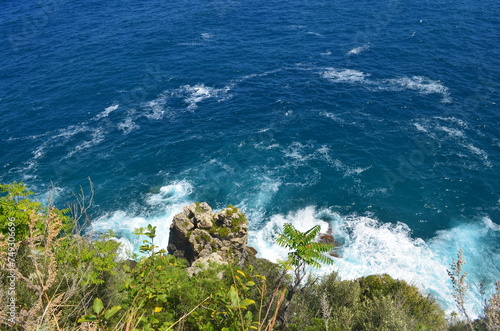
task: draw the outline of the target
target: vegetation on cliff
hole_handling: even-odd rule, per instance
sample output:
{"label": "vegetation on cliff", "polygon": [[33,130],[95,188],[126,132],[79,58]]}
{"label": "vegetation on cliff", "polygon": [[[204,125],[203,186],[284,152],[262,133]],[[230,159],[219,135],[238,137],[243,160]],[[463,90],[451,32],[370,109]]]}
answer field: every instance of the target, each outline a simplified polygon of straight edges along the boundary
{"label": "vegetation on cliff", "polygon": [[[120,246],[111,233],[84,235],[79,232],[76,220],[84,214],[88,206],[82,198],[76,205],[81,207],[77,213],[51,206],[44,206],[29,199],[31,193],[20,183],[8,185],[0,185],[0,281],[0,329],[13,330],[235,330],[444,330],[498,329],[500,298],[498,292],[486,305],[484,318],[476,321],[450,323],[432,298],[423,295],[413,286],[385,275],[375,275],[350,281],[341,280],[335,272],[322,277],[306,276],[303,266],[330,261],[322,253],[328,251],[332,246],[312,242],[319,230],[315,228],[303,233],[287,225],[283,234],[278,237],[277,242],[290,249],[290,259],[279,265],[246,253],[244,262],[229,259],[227,264],[212,264],[188,276],[188,261],[155,246],[156,230],[152,225],[135,231],[144,239],[140,249],[142,256],[133,260],[119,258]],[[224,221],[237,232],[246,227],[246,219],[236,207],[230,206],[218,214],[221,218],[201,218],[208,207],[197,203],[192,209],[186,209],[186,220],[196,219],[199,227],[209,229],[208,222],[221,220],[211,235],[228,236],[220,230]]]}

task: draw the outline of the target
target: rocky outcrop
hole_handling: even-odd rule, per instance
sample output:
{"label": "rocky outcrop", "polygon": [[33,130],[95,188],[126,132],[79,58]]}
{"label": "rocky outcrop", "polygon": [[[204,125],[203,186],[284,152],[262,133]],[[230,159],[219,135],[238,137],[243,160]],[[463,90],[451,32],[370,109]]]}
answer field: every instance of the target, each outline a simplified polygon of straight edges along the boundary
{"label": "rocky outcrop", "polygon": [[225,263],[230,260],[242,264],[249,253],[246,245],[248,240],[248,224],[245,215],[237,208],[230,205],[226,208],[218,212],[213,212],[211,207],[205,202],[191,204],[183,208],[183,212],[174,216],[170,229],[169,243],[167,248],[169,253],[177,257],[186,259],[191,267],[193,273],[197,272],[194,269],[202,267],[210,262]]}
{"label": "rocky outcrop", "polygon": [[[317,238],[317,242],[322,243],[333,245],[335,246],[333,247],[339,247],[340,243],[336,241],[333,235],[333,229],[330,223],[328,229],[326,233],[319,233]],[[336,257],[338,258],[339,256],[336,252],[332,251],[331,250],[328,254],[331,256]]]}

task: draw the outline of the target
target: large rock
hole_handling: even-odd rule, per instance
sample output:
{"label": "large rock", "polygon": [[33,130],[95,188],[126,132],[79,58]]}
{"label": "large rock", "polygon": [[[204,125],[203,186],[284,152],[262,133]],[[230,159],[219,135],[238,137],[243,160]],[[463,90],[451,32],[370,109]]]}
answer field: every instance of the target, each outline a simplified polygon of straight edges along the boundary
{"label": "large rock", "polygon": [[213,212],[211,207],[205,202],[191,204],[183,208],[183,212],[174,216],[173,221],[170,227],[170,234],[168,248],[168,252],[178,257],[186,259],[192,268],[206,265],[210,262],[221,263],[226,263],[232,260],[242,265],[248,253],[246,244],[248,240],[248,224],[245,215],[236,207],[230,206],[216,213]]}

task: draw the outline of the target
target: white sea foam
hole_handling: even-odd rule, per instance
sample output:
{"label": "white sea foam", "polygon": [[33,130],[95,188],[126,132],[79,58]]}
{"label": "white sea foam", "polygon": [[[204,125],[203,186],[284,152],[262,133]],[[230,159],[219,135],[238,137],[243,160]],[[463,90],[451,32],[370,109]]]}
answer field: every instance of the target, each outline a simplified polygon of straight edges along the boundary
{"label": "white sea foam", "polygon": [[[477,168],[477,164],[473,162],[474,158],[479,158],[484,166],[488,167],[492,167],[492,164],[486,151],[480,148],[475,145],[473,139],[470,138],[471,128],[465,121],[452,117],[441,117],[437,116],[419,123],[414,123],[415,127],[420,131],[425,133],[431,138],[440,142],[447,141],[448,143],[455,144],[455,148],[449,149],[449,154],[456,155],[463,159],[469,159],[471,163],[464,165],[471,169]],[[478,133],[473,131],[473,135]]]}
{"label": "white sea foam", "polygon": [[465,135],[466,134],[462,131],[458,129],[442,126],[438,126],[438,129],[442,131],[447,133],[449,136],[454,137],[463,138]]}
{"label": "white sea foam", "polygon": [[204,40],[208,40],[213,38],[213,35],[209,33],[202,33],[201,36]]}
{"label": "white sea foam", "polygon": [[391,224],[381,222],[373,218],[364,216],[342,216],[328,209],[317,210],[312,206],[284,215],[273,215],[263,228],[250,234],[250,245],[256,248],[260,256],[273,261],[286,259],[287,252],[273,243],[277,234],[281,232],[284,222],[292,223],[299,230],[304,231],[318,224],[325,233],[331,225],[336,240],[343,244],[336,249],[340,257],[335,259],[333,268],[325,267],[319,273],[326,273],[332,270],[338,271],[342,279],[355,279],[363,276],[386,273],[395,278],[402,279],[418,287],[425,293],[432,294],[449,314],[456,309],[447,270],[461,247],[464,251],[464,257],[469,267],[467,270],[471,288],[467,303],[467,308],[471,316],[477,317],[481,309],[481,297],[478,285],[484,276],[490,282],[489,295],[492,289],[492,282],[500,278],[500,256],[494,244],[500,230],[500,226],[494,223],[488,218],[479,223],[463,223],[451,229],[438,232],[435,237],[427,241],[412,237],[410,228],[404,223]]}
{"label": "white sea foam", "polygon": [[362,84],[368,89],[376,91],[391,91],[412,90],[424,95],[431,94],[438,94],[442,96],[442,102],[447,103],[453,102],[448,89],[439,81],[435,81],[426,77],[421,76],[403,77],[387,79],[370,79],[370,74],[351,69],[327,68],[321,74],[322,77],[334,83],[345,83]]}
{"label": "white sea foam", "polygon": [[489,162],[488,154],[483,150],[475,146],[471,143],[466,143],[461,145],[471,152],[479,157],[483,161],[484,165],[488,167],[492,167],[492,165],[490,161]]}
{"label": "white sea foam", "polygon": [[103,118],[108,117],[111,113],[119,108],[119,105],[117,104],[110,106],[106,108],[105,109],[105,110],[98,114],[92,119],[94,120],[99,120]]}
{"label": "white sea foam", "polygon": [[445,117],[437,116],[433,118],[435,118],[436,119],[449,122],[457,125],[463,128],[468,128],[468,124],[462,120],[452,116]]}
{"label": "white sea foam", "polygon": [[[38,136],[49,136],[45,141],[34,149],[32,153],[33,157],[33,160],[37,160],[41,158],[45,155],[47,149],[62,146],[68,143],[71,139],[77,135],[85,133],[90,133],[90,139],[81,143],[72,149],[64,158],[68,158],[80,151],[95,146],[104,140],[105,136],[105,130],[103,125],[96,124],[91,122],[101,121],[119,108],[119,104],[113,104],[89,120],[82,122],[78,124],[69,126],[58,130],[54,133],[48,132]],[[33,167],[36,163],[32,162]]]}
{"label": "white sea foam", "polygon": [[354,48],[347,52],[346,55],[349,56],[356,55],[364,51],[369,49],[370,47],[370,45],[368,44],[366,45]]}
{"label": "white sea foam", "polygon": [[346,122],[342,119],[336,114],[329,112],[320,112],[320,115],[333,120],[341,124],[343,124]]}
{"label": "white sea foam", "polygon": [[324,37],[319,33],[311,31],[308,31],[307,34],[312,35],[313,35],[320,37]]}
{"label": "white sea foam", "polygon": [[186,101],[189,105],[187,108],[192,109],[196,108],[198,103],[204,100],[213,96],[213,89],[205,86],[206,85],[200,84],[196,84],[198,85],[192,86],[188,85],[184,87],[185,89],[189,94],[187,98],[186,97]]}
{"label": "white sea foam", "polygon": [[369,76],[369,75],[360,71],[348,69],[343,69],[329,68],[321,74],[325,78],[333,82],[361,83],[365,81],[365,78]]}
{"label": "white sea foam", "polygon": [[128,134],[133,131],[140,128],[140,126],[135,123],[132,117],[127,117],[125,120],[117,124],[117,128],[125,134],[125,135]]}
{"label": "white sea foam", "polygon": [[294,142],[291,144],[285,149],[283,151],[285,157],[293,159],[293,162],[297,162],[302,163],[309,160],[315,156],[311,153],[307,153],[307,151],[311,146],[303,144],[299,142]]}
{"label": "white sea foam", "polygon": [[165,107],[166,109],[166,105],[167,97],[164,95],[160,95],[159,97],[153,100],[143,103],[142,108],[143,106],[143,111],[142,115],[147,118],[153,120],[159,120],[163,118],[166,112]]}
{"label": "white sea foam", "polygon": [[149,194],[146,196],[143,202],[146,208],[132,208],[126,211],[119,210],[103,215],[92,222],[91,227],[91,231],[95,233],[100,233],[112,230],[116,233],[118,241],[124,245],[122,255],[126,256],[130,253],[138,253],[138,248],[143,239],[138,237],[133,234],[134,230],[140,227],[145,227],[149,224],[157,227],[155,242],[160,248],[168,248],[169,228],[174,215],[182,212],[182,207],[191,203],[190,196],[193,189],[191,184],[186,181],[177,181],[168,185],[162,186],[157,193]]}
{"label": "white sea foam", "polygon": [[186,96],[184,100],[188,105],[188,110],[193,110],[197,108],[199,103],[207,99],[212,98],[217,98],[221,101],[225,100],[227,96],[227,92],[231,89],[230,85],[220,89],[218,89],[206,86],[203,84],[197,84],[193,86],[188,85],[182,86],[180,91]]}
{"label": "white sea foam", "polygon": [[210,33],[201,33],[199,38],[189,42],[185,42],[179,43],[179,45],[188,46],[200,46],[204,45],[212,40],[214,36]]}
{"label": "white sea foam", "polygon": [[372,166],[358,167],[360,166],[351,166],[346,164],[340,160],[338,159],[333,159],[329,154],[329,149],[328,151],[324,150],[322,150],[322,154],[323,156],[330,166],[334,167],[339,172],[343,173],[343,177],[355,177],[372,168]]}
{"label": "white sea foam", "polygon": [[280,214],[272,216],[270,220],[266,223],[264,227],[258,231],[250,233],[249,245],[255,248],[259,252],[259,256],[268,259],[272,261],[283,260],[287,259],[287,250],[277,245],[273,244],[277,235],[282,232],[284,223],[292,223],[295,228],[301,231],[305,231],[318,224],[322,227],[322,232],[326,232],[328,229],[328,223],[322,221],[315,217],[315,211],[314,207],[308,207],[286,215],[282,215]]}
{"label": "white sea foam", "polygon": [[46,140],[41,144],[34,149],[32,153],[33,157],[30,163],[31,167],[25,170],[31,169],[36,165],[36,161],[41,158],[45,155],[47,149],[52,148],[57,146],[61,146],[64,144],[74,136],[81,133],[87,132],[92,130],[88,126],[84,125],[72,125],[62,129],[58,130],[55,134],[53,134]]}
{"label": "white sea foam", "polygon": [[344,175],[344,177],[348,177],[354,175],[358,175],[372,168],[372,166],[367,166],[369,167],[346,167]]}
{"label": "white sea foam", "polygon": [[449,104],[452,100],[450,96],[448,88],[444,86],[441,82],[432,80],[426,77],[420,76],[404,77],[384,80],[383,83],[388,84],[387,89],[408,89],[413,90],[425,95],[428,94],[439,94],[443,97],[442,101]]}
{"label": "white sea foam", "polygon": [[258,144],[254,144],[255,149],[266,150],[276,149],[280,147],[281,146],[277,143],[268,144],[265,142],[259,142]]}
{"label": "white sea foam", "polygon": [[417,130],[422,132],[427,133],[429,132],[422,124],[418,123],[413,123],[415,127]]}
{"label": "white sea foam", "polygon": [[103,128],[99,127],[92,130],[90,140],[82,141],[84,142],[80,143],[69,152],[63,159],[69,158],[73,156],[75,154],[83,150],[90,148],[99,144],[105,139],[105,133]]}

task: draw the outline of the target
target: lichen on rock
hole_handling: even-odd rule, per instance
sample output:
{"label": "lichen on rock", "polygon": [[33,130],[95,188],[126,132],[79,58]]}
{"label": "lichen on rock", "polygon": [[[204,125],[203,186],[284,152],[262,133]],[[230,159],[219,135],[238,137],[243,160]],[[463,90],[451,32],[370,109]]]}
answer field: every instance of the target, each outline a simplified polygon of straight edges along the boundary
{"label": "lichen on rock", "polygon": [[[218,212],[214,213],[209,205],[204,202],[197,202],[183,208],[183,212],[174,216],[173,221],[170,227],[170,235],[167,249],[170,254],[187,260],[192,269],[199,268],[211,262],[218,263],[224,263],[235,261],[239,264],[243,264],[249,251],[246,246],[248,241],[248,221],[244,214],[237,208],[230,205],[226,208]],[[196,274],[196,270],[191,271]]]}

